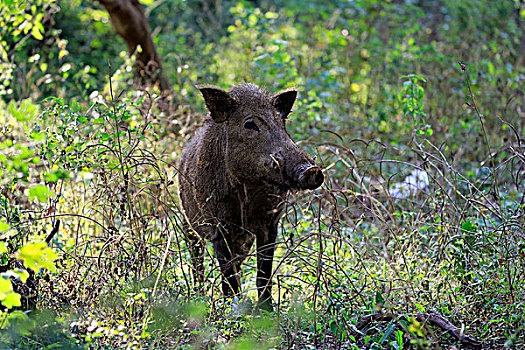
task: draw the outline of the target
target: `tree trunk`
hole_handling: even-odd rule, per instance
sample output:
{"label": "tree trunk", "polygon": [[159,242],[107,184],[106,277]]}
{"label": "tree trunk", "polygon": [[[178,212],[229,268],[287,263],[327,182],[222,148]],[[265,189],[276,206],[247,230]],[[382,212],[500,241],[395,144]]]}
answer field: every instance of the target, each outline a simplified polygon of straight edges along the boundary
{"label": "tree trunk", "polygon": [[[141,82],[149,82],[158,83],[161,90],[167,90],[169,87],[168,81],[163,74],[161,61],[151,37],[151,31],[142,6],[137,0],[96,0],[108,11],[112,25],[115,30],[126,42],[128,47],[129,55],[136,54],[135,73]],[[141,48],[141,52],[136,51],[139,44]]]}

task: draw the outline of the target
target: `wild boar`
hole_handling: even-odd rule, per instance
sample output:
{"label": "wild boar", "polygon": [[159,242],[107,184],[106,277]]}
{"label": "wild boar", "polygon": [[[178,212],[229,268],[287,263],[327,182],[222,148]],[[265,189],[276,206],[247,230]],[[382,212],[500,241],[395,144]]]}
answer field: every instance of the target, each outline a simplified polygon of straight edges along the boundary
{"label": "wild boar", "polygon": [[272,266],[279,221],[282,216],[285,202],[289,191],[319,188],[325,179],[323,173],[308,154],[296,145],[286,130],[285,123],[297,96],[297,90],[291,89],[273,95],[264,89],[247,83],[232,87],[228,92],[212,86],[198,86],[209,112],[201,129],[184,147],[181,157],[179,171],[179,192],[185,217],[190,228],[187,236],[197,280],[202,281],[204,276],[203,263],[204,239],[210,240],[222,274],[222,291],[227,296],[238,294],[240,287],[239,269],[255,240],[257,251],[257,273],[256,282],[260,309],[272,310],[271,286]]}

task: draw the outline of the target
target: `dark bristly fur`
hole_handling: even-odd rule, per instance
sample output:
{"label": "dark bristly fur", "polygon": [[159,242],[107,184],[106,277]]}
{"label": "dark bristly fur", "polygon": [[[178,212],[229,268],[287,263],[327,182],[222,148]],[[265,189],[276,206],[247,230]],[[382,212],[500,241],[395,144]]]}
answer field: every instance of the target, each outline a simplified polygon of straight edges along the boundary
{"label": "dark bristly fur", "polygon": [[315,165],[311,157],[293,142],[285,128],[285,120],[291,110],[297,94],[293,88],[271,96],[269,92],[252,84],[244,84],[233,87],[229,92],[210,86],[199,86],[210,114],[205,124],[185,147],[181,157],[179,183],[180,196],[187,221],[192,230],[187,233],[197,281],[203,282],[203,239],[209,239],[213,244],[215,256],[218,260],[223,277],[222,288],[225,295],[237,294],[240,288],[239,271],[240,265],[247,255],[255,240],[257,248],[257,284],[260,308],[272,309],[271,292],[272,266],[278,223],[282,215],[283,204],[290,190],[311,189],[319,187],[324,179],[321,169]]}

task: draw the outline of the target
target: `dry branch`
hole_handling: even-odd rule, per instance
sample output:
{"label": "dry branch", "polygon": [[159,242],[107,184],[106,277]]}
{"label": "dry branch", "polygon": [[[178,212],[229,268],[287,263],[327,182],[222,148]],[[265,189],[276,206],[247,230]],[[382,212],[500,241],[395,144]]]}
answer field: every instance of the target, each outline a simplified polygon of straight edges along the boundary
{"label": "dry branch", "polygon": [[439,314],[435,312],[432,312],[427,314],[417,314],[416,317],[421,321],[427,321],[433,325],[438,327],[447,332],[456,339],[460,341],[463,345],[467,345],[474,348],[478,349],[482,349],[482,343],[471,338],[467,336],[463,333],[461,329],[455,326]]}
{"label": "dry branch", "polygon": [[429,323],[440,328],[448,333],[457,340],[461,342],[461,344],[476,349],[482,349],[482,343],[467,336],[463,333],[461,329],[455,326],[438,313],[436,312],[431,312],[429,313],[423,313],[402,315],[398,316],[391,314],[384,314],[378,313],[364,316],[359,318],[355,328],[360,330],[362,329],[372,322],[377,321],[385,321],[398,320],[405,316],[412,317],[416,317],[421,323]]}

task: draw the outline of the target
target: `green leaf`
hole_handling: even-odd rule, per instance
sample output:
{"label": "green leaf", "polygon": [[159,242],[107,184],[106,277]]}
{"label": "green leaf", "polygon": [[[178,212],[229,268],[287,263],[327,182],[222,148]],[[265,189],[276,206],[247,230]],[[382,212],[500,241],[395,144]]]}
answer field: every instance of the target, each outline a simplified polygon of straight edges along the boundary
{"label": "green leaf", "polygon": [[34,38],[38,40],[43,40],[44,37],[43,36],[38,27],[39,26],[33,26],[31,30],[31,33]]}
{"label": "green leaf", "polygon": [[420,304],[416,302],[415,304],[414,302],[414,304],[419,311],[423,313],[426,312],[425,308]]}
{"label": "green leaf", "polygon": [[14,118],[18,121],[26,121],[30,120],[36,116],[39,112],[39,107],[33,104],[30,99],[26,99],[21,102],[19,109],[16,104],[12,99],[8,106],[8,110]]}
{"label": "green leaf", "polygon": [[379,345],[382,345],[384,341],[390,337],[390,335],[395,328],[396,326],[396,324],[391,322],[390,320],[390,325],[385,332],[379,342]]}
{"label": "green leaf", "polygon": [[395,334],[397,344],[401,346],[403,345],[403,332],[401,330],[397,330]]}
{"label": "green leaf", "polygon": [[[2,298],[2,305],[3,305],[9,309],[14,308],[12,307],[17,307],[21,306],[21,297],[19,293],[13,292],[9,292],[11,293],[5,294],[4,298]],[[1,299],[1,294],[0,297]]]}
{"label": "green leaf", "polygon": [[44,132],[32,132],[30,136],[32,140],[40,141],[44,139],[46,135],[46,133]]}
{"label": "green leaf", "polygon": [[7,277],[2,276],[1,278],[0,276],[0,299],[2,299],[2,296],[9,293],[13,290],[12,285],[12,284],[9,278]]}
{"label": "green leaf", "polygon": [[13,291],[12,283],[8,276],[1,275],[0,280],[0,298],[2,305],[10,309],[15,306],[21,306],[20,299],[20,295]]}
{"label": "green leaf", "polygon": [[58,256],[51,248],[49,248],[45,242],[33,242],[27,244],[23,246],[17,254],[17,258],[23,261],[25,267],[29,268],[38,272],[42,268],[50,270],[52,272],[56,272],[56,268],[54,262]]}
{"label": "green leaf", "polygon": [[[0,232],[2,232],[7,231],[10,227],[10,225],[4,222],[0,221]],[[6,242],[0,242],[0,253],[2,253],[2,243],[5,247]]]}
{"label": "green leaf", "polygon": [[8,110],[13,117],[18,121],[19,121],[22,119],[21,114],[18,110],[14,101],[12,99],[8,106]]}
{"label": "green leaf", "polygon": [[17,268],[13,270],[16,273],[23,283],[27,283],[26,282],[29,277],[29,272],[23,269]]}
{"label": "green leaf", "polygon": [[30,334],[30,330],[34,329],[36,325],[36,321],[30,318],[23,312],[18,310],[12,312],[8,314],[5,320],[4,328],[9,328],[15,331],[15,334],[26,336]]}
{"label": "green leaf", "polygon": [[45,175],[45,181],[48,182],[56,182],[60,179],[68,179],[69,177],[69,173],[61,169],[58,169]]}
{"label": "green leaf", "polygon": [[41,202],[46,202],[50,195],[52,194],[46,186],[42,185],[37,185],[36,187],[32,188],[29,189],[29,200],[31,201],[35,199],[35,197]]}

